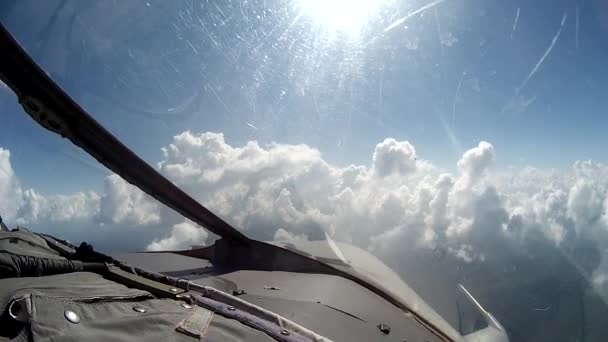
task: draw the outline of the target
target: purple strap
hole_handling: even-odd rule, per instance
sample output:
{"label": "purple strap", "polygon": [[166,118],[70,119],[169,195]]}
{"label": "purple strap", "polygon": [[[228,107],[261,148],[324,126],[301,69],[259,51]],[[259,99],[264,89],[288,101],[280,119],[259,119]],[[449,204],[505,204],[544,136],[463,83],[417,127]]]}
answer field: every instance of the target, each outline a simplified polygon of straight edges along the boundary
{"label": "purple strap", "polygon": [[311,340],[292,331],[287,330],[272,322],[263,319],[252,314],[221,302],[199,295],[193,295],[192,298],[195,303],[222,316],[236,320],[257,330],[264,332],[278,341],[285,342],[311,342]]}

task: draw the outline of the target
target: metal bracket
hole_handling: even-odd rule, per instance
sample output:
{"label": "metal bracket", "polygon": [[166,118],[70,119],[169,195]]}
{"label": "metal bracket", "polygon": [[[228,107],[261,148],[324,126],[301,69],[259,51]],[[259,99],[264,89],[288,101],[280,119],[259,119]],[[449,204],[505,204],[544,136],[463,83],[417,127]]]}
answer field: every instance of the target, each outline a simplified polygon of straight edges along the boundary
{"label": "metal bracket", "polygon": [[24,109],[34,120],[47,129],[56,133],[64,137],[71,136],[68,126],[63,122],[62,118],[53,112],[52,110],[45,106],[43,102],[33,97],[27,95],[23,95],[18,99]]}

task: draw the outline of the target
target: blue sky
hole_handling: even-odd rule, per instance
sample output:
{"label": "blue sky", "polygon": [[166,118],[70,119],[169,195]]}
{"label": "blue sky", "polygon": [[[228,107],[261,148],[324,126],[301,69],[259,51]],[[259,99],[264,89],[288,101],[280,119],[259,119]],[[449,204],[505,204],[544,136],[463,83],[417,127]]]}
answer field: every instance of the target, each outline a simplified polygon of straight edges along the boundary
{"label": "blue sky", "polygon": [[[188,2],[132,2],[120,9],[108,4],[91,6],[77,1],[36,3],[22,2],[5,4],[0,18],[41,65],[100,121],[152,164],[160,160],[160,147],[167,145],[173,136],[186,130],[223,132],[228,142],[238,146],[253,138],[262,142],[305,143],[320,150],[326,159],[339,165],[370,163],[374,146],[388,136],[414,144],[420,157],[450,170],[463,151],[486,139],[496,147],[498,167],[532,165],[545,168],[563,168],[580,159],[605,160],[607,101],[604,94],[608,72],[607,26],[602,24],[603,4],[587,1],[475,1],[447,0],[432,6],[386,33],[382,30],[398,19],[429,3],[420,1],[388,2],[363,23],[360,35],[337,33],[306,12],[297,19],[298,4],[283,1],[249,2],[246,6],[235,2],[204,3],[194,6]],[[4,129],[0,145],[11,150],[13,164],[23,183],[51,193],[57,190],[98,189],[105,171],[81,152],[39,128],[19,110],[11,94],[2,94]],[[564,14],[567,20],[554,46],[522,91],[516,91],[555,38]],[[441,36],[456,38],[449,46],[441,43]],[[21,20],[25,12],[31,20]],[[448,135],[453,127],[454,141]]]}

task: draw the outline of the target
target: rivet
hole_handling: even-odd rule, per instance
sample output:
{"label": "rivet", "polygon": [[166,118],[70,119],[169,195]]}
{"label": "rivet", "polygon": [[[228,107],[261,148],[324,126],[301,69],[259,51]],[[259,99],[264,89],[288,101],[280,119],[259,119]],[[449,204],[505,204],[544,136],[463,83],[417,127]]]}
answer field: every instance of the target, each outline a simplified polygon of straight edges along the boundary
{"label": "rivet", "polygon": [[233,306],[229,306],[228,305],[227,310],[232,311],[236,311],[236,308]]}
{"label": "rivet", "polygon": [[147,312],[147,309],[141,306],[136,306],[132,307],[133,310],[140,313],[144,313]]}
{"label": "rivet", "polygon": [[78,324],[80,321],[80,319],[78,315],[74,312],[70,310],[66,310],[64,313],[65,318],[70,322],[74,324]]}
{"label": "rivet", "polygon": [[173,293],[178,292],[178,289],[176,288],[170,288],[169,291],[171,292],[175,292]]}
{"label": "rivet", "polygon": [[180,303],[181,306],[186,309],[192,309],[192,306],[186,303]]}
{"label": "rivet", "polygon": [[283,329],[280,331],[281,336],[282,335],[287,336],[291,335],[291,332],[289,330]]}

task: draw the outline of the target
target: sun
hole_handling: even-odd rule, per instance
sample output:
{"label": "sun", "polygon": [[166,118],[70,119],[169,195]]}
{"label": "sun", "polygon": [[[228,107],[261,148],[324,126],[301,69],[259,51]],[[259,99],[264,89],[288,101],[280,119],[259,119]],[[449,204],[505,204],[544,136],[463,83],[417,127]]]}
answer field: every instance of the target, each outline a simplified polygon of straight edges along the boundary
{"label": "sun", "polygon": [[295,0],[295,7],[297,11],[303,15],[307,16],[320,26],[329,31],[338,31],[352,35],[356,35],[360,33],[362,28],[366,25],[369,19],[380,7],[383,1],[379,0]]}

